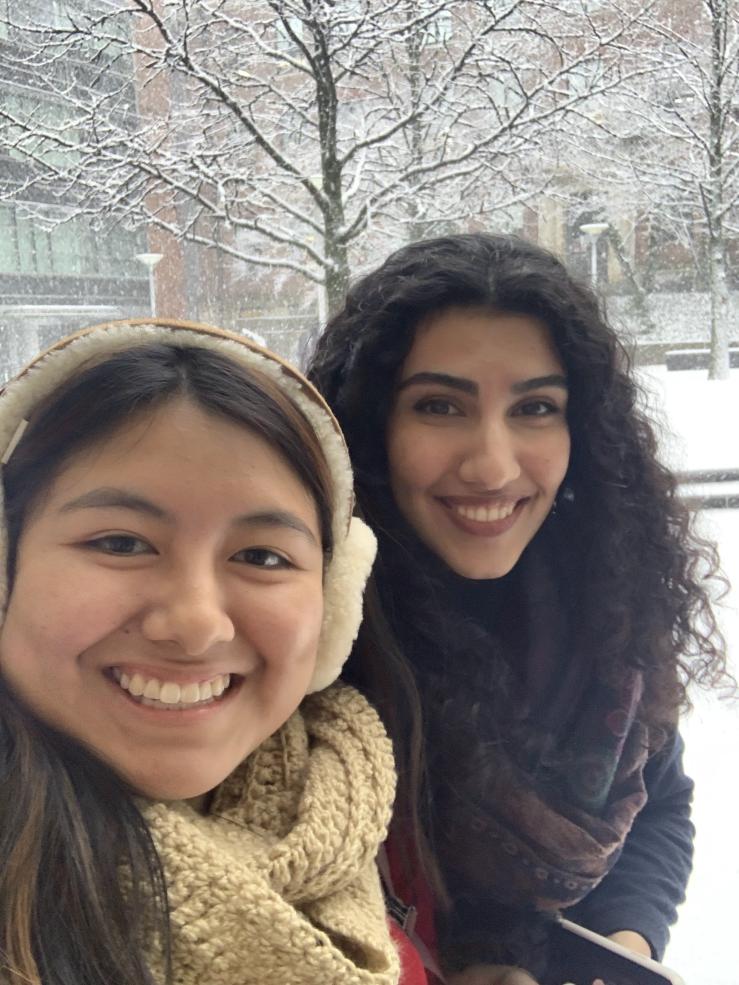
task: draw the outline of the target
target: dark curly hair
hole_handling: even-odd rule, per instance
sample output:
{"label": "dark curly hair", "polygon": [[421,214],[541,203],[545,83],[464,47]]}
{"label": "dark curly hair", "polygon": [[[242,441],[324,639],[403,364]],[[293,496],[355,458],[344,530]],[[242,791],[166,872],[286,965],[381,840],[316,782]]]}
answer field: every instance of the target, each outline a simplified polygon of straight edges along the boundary
{"label": "dark curly hair", "polygon": [[[635,667],[643,672],[645,688],[640,714],[657,748],[660,734],[674,727],[679,706],[689,704],[687,688],[691,682],[716,686],[727,679],[723,643],[711,606],[716,586],[721,585],[715,549],[692,532],[690,515],[676,493],[676,479],[658,460],[654,430],[639,408],[640,392],[631,376],[628,356],[591,290],[573,279],[561,262],[541,248],[514,237],[474,233],[421,241],[400,249],[350,289],[343,308],[330,321],[313,354],[308,375],[326,397],[344,430],[356,472],[358,506],[382,536],[376,588],[385,606],[387,638],[378,630],[378,613],[369,620],[350,661],[350,672],[384,710],[400,755],[401,789],[411,801],[412,762],[422,744],[418,728],[410,726],[420,707],[413,677],[396,642],[408,636],[402,620],[438,628],[444,619],[443,596],[416,587],[424,576],[412,554],[394,550],[409,534],[389,495],[385,434],[398,376],[421,322],[453,306],[532,316],[546,324],[566,371],[569,386],[568,421],[573,449],[556,517],[548,518],[534,540],[551,547],[564,601],[571,618],[570,635],[591,652],[600,678],[617,686]],[[400,691],[405,694],[406,717],[397,709]],[[414,601],[387,606],[392,595]],[[383,590],[383,577],[394,582]]]}

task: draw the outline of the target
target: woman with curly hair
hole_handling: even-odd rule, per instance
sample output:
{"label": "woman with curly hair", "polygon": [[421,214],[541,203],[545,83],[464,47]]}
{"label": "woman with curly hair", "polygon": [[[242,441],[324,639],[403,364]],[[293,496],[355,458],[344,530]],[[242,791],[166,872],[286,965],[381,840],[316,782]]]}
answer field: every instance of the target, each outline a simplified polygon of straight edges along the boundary
{"label": "woman with curly hair", "polygon": [[[419,242],[401,249],[357,283],[317,344],[309,372],[344,428],[355,470],[358,505],[380,540],[370,604],[383,609],[384,631],[372,619],[360,635],[349,663],[349,677],[377,703],[393,736],[400,767],[400,792],[387,852],[394,896],[418,910],[417,931],[429,951],[428,966],[447,981],[478,985],[547,979],[550,915],[559,912],[641,953],[661,956],[692,866],[691,781],[684,775],[677,719],[690,683],[717,684],[725,672],[722,643],[710,605],[716,553],[693,534],[673,476],[657,461],[654,431],[642,414],[625,352],[590,290],[576,282],[552,254],[516,238],[472,233]],[[377,652],[385,654],[384,670],[377,670]]]}

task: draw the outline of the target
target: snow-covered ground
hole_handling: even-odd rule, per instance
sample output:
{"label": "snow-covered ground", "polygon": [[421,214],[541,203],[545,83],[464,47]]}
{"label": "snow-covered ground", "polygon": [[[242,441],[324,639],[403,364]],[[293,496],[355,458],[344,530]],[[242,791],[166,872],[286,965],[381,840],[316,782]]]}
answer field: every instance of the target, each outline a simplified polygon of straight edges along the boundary
{"label": "snow-covered ground", "polygon": [[[736,844],[739,815],[739,705],[699,693],[695,698],[695,707],[682,725],[686,746],[686,769],[696,782],[694,817],[697,831],[695,865],[687,895],[666,956],[666,962],[680,972],[688,985],[737,985],[739,981],[739,851]],[[739,671],[739,510],[711,511],[705,515],[705,525],[719,544],[724,570],[734,585],[733,596],[723,611],[723,624],[729,646],[729,655],[736,675]]]}
{"label": "snow-covered ground", "polygon": [[[739,852],[735,844],[739,817],[739,703],[718,700],[714,695],[694,694],[695,708],[682,725],[686,743],[686,767],[696,781],[694,816],[697,829],[695,869],[664,961],[682,975],[688,985],[737,985],[739,981]],[[730,382],[707,382],[705,372],[667,372],[662,368],[651,367],[642,374],[653,395],[653,410],[675,433],[664,441],[665,457],[678,469],[739,469],[739,371],[733,371]],[[727,637],[730,663],[739,675],[739,510],[714,510],[701,515],[702,529],[718,543],[724,571],[735,587],[722,607],[721,620]]]}
{"label": "snow-covered ground", "polygon": [[[622,333],[634,336],[634,340],[641,343],[660,341],[672,341],[676,343],[701,342],[707,348],[709,344],[709,324],[710,298],[707,293],[695,291],[670,291],[656,290],[648,296],[647,303],[654,327],[653,333],[646,331],[641,314],[634,307],[633,299],[628,295],[611,295],[607,300],[607,308],[610,322]],[[734,343],[739,340],[739,291],[731,291],[729,297],[730,342]]]}

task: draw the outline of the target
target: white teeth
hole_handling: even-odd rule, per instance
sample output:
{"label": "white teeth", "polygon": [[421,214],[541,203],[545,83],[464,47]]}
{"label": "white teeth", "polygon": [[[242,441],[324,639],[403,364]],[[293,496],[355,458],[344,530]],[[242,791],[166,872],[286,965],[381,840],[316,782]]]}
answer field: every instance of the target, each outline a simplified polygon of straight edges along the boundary
{"label": "white teeth", "polygon": [[452,507],[460,516],[480,522],[492,522],[501,520],[510,516],[515,509],[517,503],[509,503],[509,504],[498,506],[477,506],[455,505]]}
{"label": "white teeth", "polygon": [[134,673],[133,677],[130,680],[127,690],[134,696],[143,696],[146,682],[140,674]]}
{"label": "white teeth", "polygon": [[192,683],[181,687],[180,696],[180,701],[185,704],[190,704],[198,702],[201,698],[201,686],[197,683]]}
{"label": "white teeth", "polygon": [[113,667],[113,676],[122,688],[138,699],[142,704],[152,707],[168,708],[174,710],[192,707],[196,705],[212,703],[214,699],[220,697],[229,686],[231,679],[231,674],[218,675],[210,680],[200,683],[194,682],[184,685],[169,681],[161,681],[154,678],[145,679],[141,674],[135,673],[131,676]]}
{"label": "white teeth", "polygon": [[147,682],[143,692],[143,697],[150,699],[159,699],[160,697],[161,686],[160,682],[154,679],[147,680]]}
{"label": "white teeth", "polygon": [[179,703],[181,699],[181,689],[179,684],[171,682],[166,682],[161,687],[159,695],[159,700],[164,703],[170,705]]}

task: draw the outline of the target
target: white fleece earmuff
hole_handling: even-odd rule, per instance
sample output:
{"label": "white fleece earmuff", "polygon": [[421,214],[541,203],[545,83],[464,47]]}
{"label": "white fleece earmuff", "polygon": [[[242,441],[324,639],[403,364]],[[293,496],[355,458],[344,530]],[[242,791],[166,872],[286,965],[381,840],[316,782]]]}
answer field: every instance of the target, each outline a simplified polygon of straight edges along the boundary
{"label": "white fleece earmuff", "polygon": [[[276,382],[308,419],[322,448],[333,483],[334,507],[332,520],[333,552],[324,577],[324,615],[316,665],[308,693],[324,689],[338,677],[358,632],[362,616],[362,594],[376,554],[376,539],[364,522],[353,516],[353,475],[342,432],[323,398],[301,374],[274,354],[239,335],[192,322],[142,319],[94,326],[61,340],[39,356],[0,392],[0,458],[6,463],[20,438],[24,425],[37,405],[84,364],[127,349],[154,342],[177,346],[195,346],[215,350],[238,363],[257,369]],[[0,600],[3,610],[7,601],[7,527],[4,521],[0,533]]]}

